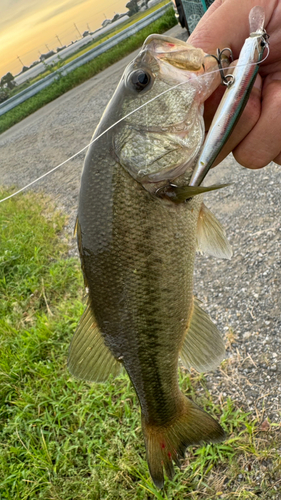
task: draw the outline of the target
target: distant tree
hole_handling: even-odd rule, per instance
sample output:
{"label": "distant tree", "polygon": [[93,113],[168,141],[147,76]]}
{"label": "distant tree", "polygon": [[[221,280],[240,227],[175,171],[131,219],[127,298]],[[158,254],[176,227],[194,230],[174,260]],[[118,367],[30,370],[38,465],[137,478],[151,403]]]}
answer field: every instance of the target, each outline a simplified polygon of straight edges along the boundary
{"label": "distant tree", "polygon": [[130,0],[126,5],[126,7],[128,10],[129,11],[128,14],[130,16],[138,12],[139,10],[138,4],[137,0]]}
{"label": "distant tree", "polygon": [[9,89],[13,89],[16,84],[15,85],[14,78],[14,77],[9,71],[6,75],[1,78],[1,85],[2,87],[6,84]]}
{"label": "distant tree", "polygon": [[9,98],[9,93],[8,89],[4,88],[0,88],[0,103],[4,102],[5,100]]}
{"label": "distant tree", "polygon": [[115,17],[113,17],[111,22],[113,23],[114,22],[118,20],[120,16],[118,13],[113,16]]}
{"label": "distant tree", "polygon": [[23,73],[26,72],[29,68],[30,67],[24,66],[23,67],[21,72]]}

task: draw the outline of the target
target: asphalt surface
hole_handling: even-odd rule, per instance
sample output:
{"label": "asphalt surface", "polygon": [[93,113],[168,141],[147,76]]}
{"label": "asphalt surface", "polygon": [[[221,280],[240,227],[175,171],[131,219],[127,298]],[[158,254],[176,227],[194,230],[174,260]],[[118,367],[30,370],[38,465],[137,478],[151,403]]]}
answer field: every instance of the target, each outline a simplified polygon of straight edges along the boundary
{"label": "asphalt surface", "polygon": [[[280,167],[274,163],[256,172],[240,167],[230,155],[222,164],[208,175],[209,182],[231,183],[230,187],[215,193],[209,193],[205,198],[205,203],[223,224],[235,252],[230,262],[198,255],[195,268],[195,293],[226,336],[227,346],[227,359],[217,371],[206,376],[207,385],[214,398],[220,401],[229,397],[248,410],[262,422],[267,418],[280,423],[281,417],[281,270],[281,234]],[[2,185],[22,187],[74,154],[88,144],[104,109],[115,89],[126,65],[133,59],[135,52],[85,83],[52,102],[0,136],[0,176]],[[80,175],[85,151],[32,188],[49,194],[69,216],[68,232],[72,232],[77,208]],[[174,31],[182,38],[185,32],[176,27]],[[76,246],[73,240],[71,253],[76,253]]]}

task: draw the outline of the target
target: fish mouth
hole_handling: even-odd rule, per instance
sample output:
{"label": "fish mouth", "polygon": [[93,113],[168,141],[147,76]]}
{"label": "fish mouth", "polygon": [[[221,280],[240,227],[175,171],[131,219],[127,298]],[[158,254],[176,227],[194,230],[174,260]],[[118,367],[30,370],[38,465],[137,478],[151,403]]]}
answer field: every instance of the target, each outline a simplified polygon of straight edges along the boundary
{"label": "fish mouth", "polygon": [[167,63],[175,68],[186,71],[197,72],[204,71],[204,60],[205,54],[202,49],[196,48],[187,43],[177,39],[161,35],[153,34],[148,37],[144,43],[143,49],[148,51],[158,60]]}

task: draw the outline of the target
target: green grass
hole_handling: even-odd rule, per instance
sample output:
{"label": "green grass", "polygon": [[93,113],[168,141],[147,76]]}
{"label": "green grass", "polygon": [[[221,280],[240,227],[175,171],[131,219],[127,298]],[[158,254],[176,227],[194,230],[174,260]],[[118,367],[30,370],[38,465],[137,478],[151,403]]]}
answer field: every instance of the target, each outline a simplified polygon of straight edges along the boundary
{"label": "green grass", "polygon": [[[261,432],[258,421],[228,400],[213,400],[206,387],[203,375],[180,373],[180,384],[183,391],[219,420],[228,434],[228,438],[223,444],[189,448],[181,471],[177,470],[173,483],[167,480],[164,491],[157,491],[149,477],[140,423],[140,411],[135,394],[125,373],[103,385],[84,383],[73,379],[67,371],[66,362],[68,346],[84,307],[82,279],[78,260],[67,257],[67,245],[62,237],[65,218],[55,210],[49,199],[30,194],[16,197],[0,205],[0,404],[0,500],[50,500],[175,499],[210,500],[220,498],[229,499],[280,499],[281,485],[280,456],[280,427],[270,425],[268,432]],[[7,194],[1,191],[0,198]]]}
{"label": "green grass", "polygon": [[116,46],[97,57],[90,62],[78,68],[67,75],[61,77],[55,82],[48,87],[15,108],[1,116],[0,121],[0,134],[34,112],[76,86],[82,83],[121,59],[141,46],[145,39],[152,33],[162,33],[174,26],[176,23],[173,8],[171,8],[159,19],[152,23],[147,27],[128,39],[121,42]]}

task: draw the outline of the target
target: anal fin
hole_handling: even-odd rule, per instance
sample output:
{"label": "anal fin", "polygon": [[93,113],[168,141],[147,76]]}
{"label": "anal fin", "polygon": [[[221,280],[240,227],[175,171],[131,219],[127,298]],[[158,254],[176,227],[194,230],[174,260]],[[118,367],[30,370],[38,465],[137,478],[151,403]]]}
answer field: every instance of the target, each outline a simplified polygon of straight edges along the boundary
{"label": "anal fin", "polygon": [[184,366],[189,369],[193,367],[199,372],[204,372],[216,369],[217,367],[225,357],[225,346],[221,334],[208,315],[199,305],[198,301],[194,297],[193,306],[193,310],[191,318],[182,347],[180,354],[180,357]]}
{"label": "anal fin", "polygon": [[78,326],[70,345],[68,361],[68,367],[72,375],[80,379],[96,382],[105,382],[110,374],[115,377],[119,374],[122,366],[114,357],[107,346],[105,345],[104,340],[99,330],[92,312],[88,301],[86,309],[81,318]]}

